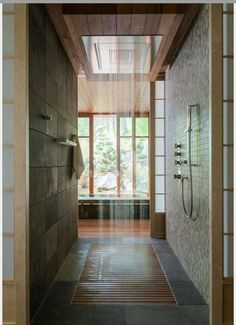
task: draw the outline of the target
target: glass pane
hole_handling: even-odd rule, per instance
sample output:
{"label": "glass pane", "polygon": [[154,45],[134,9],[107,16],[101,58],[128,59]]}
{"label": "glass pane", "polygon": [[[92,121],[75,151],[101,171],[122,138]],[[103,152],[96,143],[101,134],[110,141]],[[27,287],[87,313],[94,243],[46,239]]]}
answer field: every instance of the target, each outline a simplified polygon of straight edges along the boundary
{"label": "glass pane", "polygon": [[224,147],[224,159],[223,163],[224,167],[224,187],[225,189],[229,189],[233,188],[233,166],[233,148],[231,147]]}
{"label": "glass pane", "polygon": [[10,55],[14,55],[14,16],[12,15],[7,15],[3,16],[3,52],[4,56]]}
{"label": "glass pane", "polygon": [[155,135],[158,136],[164,136],[165,134],[165,132],[164,119],[155,119]]}
{"label": "glass pane", "polygon": [[156,155],[160,155],[160,156],[165,154],[165,151],[164,138],[155,138],[155,153]]}
{"label": "glass pane", "polygon": [[156,194],[155,197],[155,212],[165,212],[165,195],[160,194]]}
{"label": "glass pane", "polygon": [[81,118],[78,118],[78,136],[89,136],[89,118],[87,117],[83,118],[79,117]]}
{"label": "glass pane", "polygon": [[165,172],[165,158],[163,157],[155,157],[155,174],[164,174]]}
{"label": "glass pane", "polygon": [[223,99],[233,99],[233,68],[233,58],[224,58],[223,61]]}
{"label": "glass pane", "polygon": [[4,104],[3,107],[3,143],[6,144],[13,144],[14,142],[14,105],[10,104]]}
{"label": "glass pane", "polygon": [[233,55],[233,15],[229,14],[224,14],[223,17],[223,54],[226,55]]}
{"label": "glass pane", "polygon": [[164,176],[155,176],[155,193],[165,193],[165,189]]}
{"label": "glass pane", "polygon": [[136,193],[139,194],[143,194],[148,195],[148,139],[146,138],[140,138],[136,139]]}
{"label": "glass pane", "polygon": [[148,117],[137,117],[136,119],[135,117],[136,129],[136,136],[148,136]]}
{"label": "glass pane", "polygon": [[14,61],[5,59],[4,61],[3,59],[3,98],[6,99],[14,99]]}
{"label": "glass pane", "polygon": [[158,99],[164,99],[164,81],[156,81],[155,84],[155,98]]}
{"label": "glass pane", "polygon": [[224,236],[224,276],[227,277],[232,277],[233,275],[233,236]]}
{"label": "glass pane", "polygon": [[132,136],[132,118],[130,117],[121,117],[120,120],[120,136]]}
{"label": "glass pane", "polygon": [[120,193],[123,194],[131,194],[133,191],[133,179],[132,174],[133,176],[132,161],[132,154],[133,150],[132,149],[132,138],[121,138],[120,141]]}
{"label": "glass pane", "polygon": [[233,103],[224,103],[224,109],[223,113],[224,121],[224,144],[233,144],[233,129],[234,131],[233,123],[234,119],[233,114]]}
{"label": "glass pane", "polygon": [[155,103],[155,117],[158,118],[164,118],[164,100],[156,100]]}
{"label": "glass pane", "polygon": [[14,274],[14,237],[3,237],[3,277],[8,278],[13,278]]}
{"label": "glass pane", "polygon": [[234,216],[233,209],[233,192],[224,191],[224,232],[233,232],[233,214]]}
{"label": "glass pane", "polygon": [[3,232],[13,232],[14,230],[14,193],[12,192],[3,192]]}
{"label": "glass pane", "polygon": [[78,182],[78,192],[79,196],[88,196],[89,194],[89,138],[80,138],[79,141],[81,148],[83,159],[83,163],[84,161],[85,168]]}
{"label": "glass pane", "polygon": [[233,11],[233,4],[228,3],[224,3],[223,6],[223,11],[231,11],[229,12]]}
{"label": "glass pane", "polygon": [[13,188],[14,186],[14,149],[10,148],[4,148],[3,151],[3,171],[4,169],[3,178],[3,187],[6,188]]}
{"label": "glass pane", "polygon": [[116,120],[116,116],[95,116],[94,119],[94,193],[104,195],[116,194],[117,188],[117,167],[116,136],[116,127],[117,129]]}

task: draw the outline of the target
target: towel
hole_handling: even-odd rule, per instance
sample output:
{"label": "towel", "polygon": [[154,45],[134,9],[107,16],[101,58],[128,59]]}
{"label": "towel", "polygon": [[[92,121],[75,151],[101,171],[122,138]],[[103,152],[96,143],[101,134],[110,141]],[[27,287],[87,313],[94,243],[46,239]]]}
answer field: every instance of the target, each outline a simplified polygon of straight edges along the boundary
{"label": "towel", "polygon": [[75,137],[74,138],[75,143],[76,141],[77,146],[73,147],[73,164],[72,171],[75,172],[76,178],[78,180],[83,172],[85,168],[83,160],[82,152],[79,141],[77,136]]}

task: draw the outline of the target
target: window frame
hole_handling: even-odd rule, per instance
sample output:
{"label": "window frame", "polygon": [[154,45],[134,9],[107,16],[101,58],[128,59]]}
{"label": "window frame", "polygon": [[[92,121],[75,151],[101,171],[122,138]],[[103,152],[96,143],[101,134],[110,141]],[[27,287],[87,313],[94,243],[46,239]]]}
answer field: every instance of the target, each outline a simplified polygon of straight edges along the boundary
{"label": "window frame", "polygon": [[[89,118],[89,136],[79,136],[78,134],[78,139],[83,138],[89,138],[89,192],[88,197],[95,197],[94,190],[94,116],[109,116],[111,115],[116,116],[116,122],[117,128],[116,133],[117,139],[116,137],[117,163],[117,186],[116,193],[113,197],[120,197],[124,195],[121,194],[120,183],[121,180],[120,175],[120,163],[121,159],[120,150],[120,139],[132,139],[132,193],[132,197],[135,197],[136,193],[136,140],[139,138],[144,138],[148,140],[148,187],[147,198],[150,199],[150,124],[149,113],[136,113],[132,114],[118,113],[78,113],[78,118]],[[129,136],[120,136],[120,117],[132,117],[132,134]],[[148,134],[145,136],[136,136],[136,117],[148,117]],[[83,196],[79,196],[79,200],[83,198]]]}

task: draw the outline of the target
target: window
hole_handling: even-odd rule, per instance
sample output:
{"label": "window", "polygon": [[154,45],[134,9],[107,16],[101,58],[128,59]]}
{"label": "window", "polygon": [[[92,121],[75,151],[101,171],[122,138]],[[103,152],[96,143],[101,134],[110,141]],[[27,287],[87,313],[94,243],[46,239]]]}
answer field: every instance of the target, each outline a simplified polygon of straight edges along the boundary
{"label": "window", "polygon": [[89,187],[89,183],[90,163],[90,133],[89,135],[90,129],[89,118],[87,117],[83,117],[85,118],[79,118],[78,121],[78,134],[79,142],[81,147],[85,168],[78,182],[78,189],[81,196],[87,196],[90,194]]}
{"label": "window", "polygon": [[149,194],[149,120],[148,116],[138,116],[130,117],[114,114],[109,114],[99,115],[92,114],[85,116],[79,116],[78,121],[78,135],[85,165],[85,169],[79,180],[79,196],[138,196],[147,197]]}

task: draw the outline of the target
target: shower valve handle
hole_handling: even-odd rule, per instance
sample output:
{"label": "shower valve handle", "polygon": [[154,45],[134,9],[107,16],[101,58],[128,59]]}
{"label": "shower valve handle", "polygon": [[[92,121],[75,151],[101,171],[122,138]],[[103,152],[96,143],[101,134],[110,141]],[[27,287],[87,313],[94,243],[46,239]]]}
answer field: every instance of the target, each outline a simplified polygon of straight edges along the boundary
{"label": "shower valve handle", "polygon": [[174,179],[181,179],[181,174],[174,174]]}
{"label": "shower valve handle", "polygon": [[175,152],[174,155],[177,156],[181,156],[181,152],[179,151],[177,152]]}
{"label": "shower valve handle", "polygon": [[177,165],[181,165],[182,163],[182,161],[180,160],[175,160],[175,164]]}

